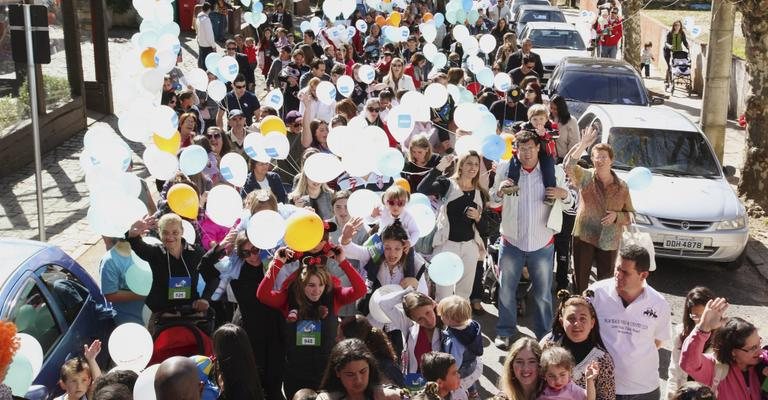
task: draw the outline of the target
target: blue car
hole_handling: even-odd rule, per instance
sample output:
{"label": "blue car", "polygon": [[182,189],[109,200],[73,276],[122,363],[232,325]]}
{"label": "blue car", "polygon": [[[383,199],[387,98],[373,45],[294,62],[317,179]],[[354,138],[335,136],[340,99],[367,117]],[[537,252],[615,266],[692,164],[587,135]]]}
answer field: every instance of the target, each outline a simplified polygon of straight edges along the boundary
{"label": "blue car", "polygon": [[30,400],[41,400],[64,393],[58,386],[60,368],[66,360],[83,354],[83,346],[99,338],[103,343],[103,348],[98,360],[101,366],[106,366],[109,361],[106,340],[114,327],[112,312],[95,281],[78,263],[57,247],[40,242],[20,240],[0,240],[0,305],[0,318],[14,322],[18,331],[35,337],[41,345],[44,355],[44,361],[39,373],[25,397]]}

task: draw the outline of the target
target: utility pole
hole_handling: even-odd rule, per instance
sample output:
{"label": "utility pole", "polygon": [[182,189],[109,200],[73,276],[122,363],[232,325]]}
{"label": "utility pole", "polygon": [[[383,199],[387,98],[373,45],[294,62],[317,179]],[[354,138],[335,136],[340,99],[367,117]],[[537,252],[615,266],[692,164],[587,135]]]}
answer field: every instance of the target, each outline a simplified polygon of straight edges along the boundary
{"label": "utility pole", "polygon": [[701,127],[713,147],[718,158],[722,164],[724,153],[725,131],[729,98],[733,40],[735,15],[733,2],[726,0],[713,0],[712,5],[711,29],[707,51],[707,59],[705,79],[703,94],[703,104],[701,112]]}

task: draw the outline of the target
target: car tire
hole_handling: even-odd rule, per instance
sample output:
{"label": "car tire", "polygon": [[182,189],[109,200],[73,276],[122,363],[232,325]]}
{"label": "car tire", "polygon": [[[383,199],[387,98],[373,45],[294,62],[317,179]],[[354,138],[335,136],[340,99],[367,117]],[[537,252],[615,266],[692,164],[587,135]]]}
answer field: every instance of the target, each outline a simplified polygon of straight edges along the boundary
{"label": "car tire", "polygon": [[734,260],[730,262],[727,262],[721,263],[721,267],[727,271],[733,271],[738,270],[742,266],[745,261],[746,255],[746,251],[745,251]]}

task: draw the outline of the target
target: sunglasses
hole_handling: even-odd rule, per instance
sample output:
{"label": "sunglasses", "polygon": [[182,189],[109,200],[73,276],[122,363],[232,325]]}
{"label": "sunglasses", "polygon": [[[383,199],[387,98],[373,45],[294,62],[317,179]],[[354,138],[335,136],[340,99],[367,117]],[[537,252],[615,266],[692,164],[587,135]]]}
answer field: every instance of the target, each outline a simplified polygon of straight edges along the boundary
{"label": "sunglasses", "polygon": [[249,249],[244,249],[239,252],[239,256],[242,258],[246,258],[252,255],[256,256],[260,254],[260,250],[257,248],[253,247]]}
{"label": "sunglasses", "polygon": [[221,134],[215,133],[217,134],[206,134],[206,136],[210,139],[219,139],[221,138]]}
{"label": "sunglasses", "polygon": [[301,127],[302,125],[302,123],[298,122],[300,123],[296,123],[292,124],[292,127]]}
{"label": "sunglasses", "polygon": [[234,87],[238,89],[243,89],[247,86],[243,85],[235,85]]}
{"label": "sunglasses", "polygon": [[528,93],[534,93],[537,92],[533,89],[526,89],[525,92]]}
{"label": "sunglasses", "polygon": [[396,200],[390,199],[386,201],[389,206],[395,206],[402,207],[405,205],[405,201],[401,200]]}
{"label": "sunglasses", "polygon": [[368,107],[367,110],[371,112],[380,112],[380,108],[370,107]]}

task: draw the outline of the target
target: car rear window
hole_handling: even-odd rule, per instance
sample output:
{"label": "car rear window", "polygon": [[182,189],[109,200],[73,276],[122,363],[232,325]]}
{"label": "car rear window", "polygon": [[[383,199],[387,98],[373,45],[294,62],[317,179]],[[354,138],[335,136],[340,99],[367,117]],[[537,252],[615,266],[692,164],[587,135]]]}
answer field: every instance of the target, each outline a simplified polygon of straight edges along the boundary
{"label": "car rear window", "polygon": [[593,72],[577,71],[565,71],[557,86],[557,92],[566,99],[597,104],[649,105],[644,86],[636,75],[602,74],[597,71]]}
{"label": "car rear window", "polygon": [[569,49],[570,50],[586,50],[585,45],[580,35],[577,31],[548,29],[536,29],[531,31],[529,37],[532,41],[535,48]]}
{"label": "car rear window", "polygon": [[525,13],[519,22],[524,22],[524,23],[537,21],[536,22],[544,21],[545,22],[566,22],[562,14],[563,13],[552,11],[543,11],[535,10],[533,11],[529,11]]}

